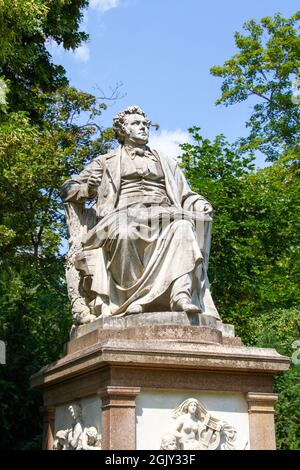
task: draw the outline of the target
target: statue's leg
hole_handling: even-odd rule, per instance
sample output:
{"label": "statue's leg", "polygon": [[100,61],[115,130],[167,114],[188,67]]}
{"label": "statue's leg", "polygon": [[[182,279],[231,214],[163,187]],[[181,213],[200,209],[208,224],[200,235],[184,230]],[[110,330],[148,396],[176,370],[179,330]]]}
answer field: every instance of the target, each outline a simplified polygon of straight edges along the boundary
{"label": "statue's leg", "polygon": [[109,249],[110,249],[110,256],[109,269],[116,283],[123,288],[129,288],[134,285],[137,280],[141,277],[144,271],[144,254],[148,244],[147,242],[132,235],[126,228],[123,232],[120,228],[115,239],[111,241]]}
{"label": "statue's leg", "polygon": [[[170,306],[172,310],[177,311],[184,311],[192,313],[200,312],[200,308],[193,304],[191,300],[192,296],[192,287],[194,272],[189,272],[191,273],[186,273],[174,280],[171,286],[170,301]],[[175,237],[181,237],[181,256],[184,256],[189,248],[189,242],[192,243],[195,238],[195,236],[190,222],[184,220],[179,223],[177,222]]]}
{"label": "statue's leg", "polygon": [[192,278],[191,273],[188,273],[183,275],[178,278],[172,283],[170,297],[170,305],[172,310],[177,302],[183,298],[191,300],[192,282]]}
{"label": "statue's leg", "polygon": [[200,312],[200,308],[191,302],[192,282],[192,273],[188,273],[183,275],[178,278],[173,282],[171,287],[170,302],[171,309],[174,311],[184,311],[188,313],[196,313]]}
{"label": "statue's leg", "polygon": [[116,304],[120,306],[118,313],[138,313],[158,299],[164,292],[168,292],[164,299],[164,304],[170,309],[170,294],[172,289],[171,301],[173,310],[191,312],[199,311],[199,308],[191,303],[191,291],[194,286],[195,268],[203,259],[197,243],[193,224],[189,221],[180,219],[173,221],[161,231],[152,231],[151,236],[146,235],[143,224],[138,231],[135,219],[130,225],[119,224],[110,235],[104,247],[108,254],[108,263],[107,268],[110,273],[111,285]]}

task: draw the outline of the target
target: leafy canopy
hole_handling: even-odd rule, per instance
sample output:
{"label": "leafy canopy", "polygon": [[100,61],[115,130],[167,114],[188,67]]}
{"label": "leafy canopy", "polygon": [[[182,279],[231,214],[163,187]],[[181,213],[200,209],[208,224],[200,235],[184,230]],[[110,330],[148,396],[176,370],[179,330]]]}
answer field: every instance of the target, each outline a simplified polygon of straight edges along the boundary
{"label": "leafy canopy", "polygon": [[62,44],[65,49],[74,49],[87,39],[87,33],[78,30],[83,16],[83,10],[88,4],[88,0],[0,0],[0,77],[4,78],[9,86],[11,91],[9,95],[9,106],[12,111],[28,111],[36,120],[38,116],[37,98],[40,93],[53,91],[60,86],[68,85],[63,67],[52,63],[50,55],[46,48],[48,40],[55,40],[58,44]]}
{"label": "leafy canopy", "polygon": [[221,66],[215,66],[211,68],[211,73],[215,76],[223,79],[221,95],[216,104],[232,105],[252,98],[250,102],[254,104],[252,113],[246,125],[250,130],[248,138],[240,139],[241,150],[257,149],[264,153],[269,161],[274,161],[278,158],[283,149],[300,149],[300,102],[295,80],[300,80],[300,11],[287,19],[276,13],[275,18],[268,17],[262,18],[260,22],[250,20],[243,25],[247,34],[235,33],[235,42],[238,52]]}

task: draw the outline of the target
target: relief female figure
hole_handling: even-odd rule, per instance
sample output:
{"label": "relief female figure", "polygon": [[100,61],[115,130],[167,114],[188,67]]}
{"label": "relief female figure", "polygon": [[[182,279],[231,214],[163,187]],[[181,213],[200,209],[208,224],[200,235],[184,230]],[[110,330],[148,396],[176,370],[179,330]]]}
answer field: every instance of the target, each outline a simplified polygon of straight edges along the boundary
{"label": "relief female figure", "polygon": [[174,434],[177,438],[183,450],[200,450],[204,449],[200,441],[200,432],[205,416],[205,410],[202,410],[198,401],[194,398],[190,398],[181,403],[174,411],[172,416],[175,420],[173,431]]}

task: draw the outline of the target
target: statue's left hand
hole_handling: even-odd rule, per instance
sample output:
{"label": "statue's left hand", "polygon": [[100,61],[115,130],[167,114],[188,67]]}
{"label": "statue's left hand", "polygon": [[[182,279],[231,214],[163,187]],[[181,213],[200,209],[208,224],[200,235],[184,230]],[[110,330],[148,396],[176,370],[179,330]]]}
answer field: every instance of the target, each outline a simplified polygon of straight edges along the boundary
{"label": "statue's left hand", "polygon": [[213,208],[209,202],[208,201],[198,200],[194,203],[194,210],[197,212],[203,212],[203,213],[212,217],[213,213]]}
{"label": "statue's left hand", "polygon": [[204,213],[210,216],[214,215],[213,214],[213,208],[210,203],[208,203],[208,202],[204,204]]}

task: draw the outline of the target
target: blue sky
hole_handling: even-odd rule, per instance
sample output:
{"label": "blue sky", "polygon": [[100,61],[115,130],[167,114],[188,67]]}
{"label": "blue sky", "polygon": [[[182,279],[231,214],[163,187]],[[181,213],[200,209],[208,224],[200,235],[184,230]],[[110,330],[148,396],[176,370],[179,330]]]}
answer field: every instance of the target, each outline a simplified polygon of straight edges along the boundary
{"label": "blue sky", "polygon": [[[227,108],[215,105],[215,101],[220,93],[221,80],[210,75],[209,70],[212,65],[220,65],[236,52],[233,35],[235,31],[242,31],[242,24],[250,18],[256,19],[279,12],[286,16],[290,16],[300,8],[299,0],[90,0],[90,8],[86,11],[83,27],[90,35],[90,40],[74,52],[66,52],[53,44],[48,44],[55,62],[60,63],[66,68],[70,83],[80,89],[97,95],[101,94],[97,87],[103,90],[108,96],[113,87],[119,82],[124,83],[119,92],[126,95],[108,108],[104,113],[102,121],[104,126],[109,126],[115,113],[129,105],[136,104],[142,107],[153,121],[160,123],[160,129],[152,138],[151,144],[158,148],[173,155],[178,152],[178,144],[188,140],[187,128],[196,125],[201,127],[205,137],[213,138],[217,133],[224,133],[229,140],[233,140],[239,136],[247,134],[244,124],[251,111],[251,103],[245,103]],[[258,166],[263,166],[263,161],[259,156],[257,162]]]}

